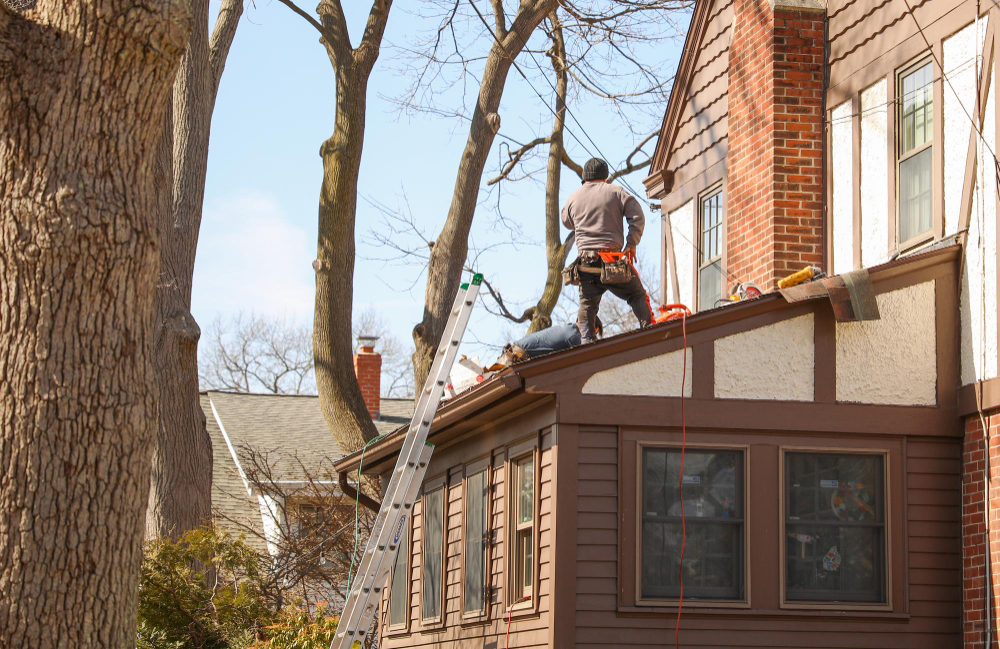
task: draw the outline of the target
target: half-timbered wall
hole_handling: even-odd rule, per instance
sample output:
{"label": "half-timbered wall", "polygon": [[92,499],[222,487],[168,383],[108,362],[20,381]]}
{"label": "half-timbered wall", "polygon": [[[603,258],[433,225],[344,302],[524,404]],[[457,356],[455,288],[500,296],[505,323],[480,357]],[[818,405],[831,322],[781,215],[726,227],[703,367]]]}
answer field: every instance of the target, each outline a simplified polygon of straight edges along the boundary
{"label": "half-timbered wall", "polygon": [[[828,7],[829,71],[828,112],[828,270],[838,273],[879,264],[903,252],[941,238],[965,232],[967,244],[961,279],[961,381],[964,385],[998,376],[996,174],[992,151],[996,151],[997,108],[995,98],[995,23],[996,10],[987,11],[976,21],[975,2],[890,0],[874,5],[856,0],[831,0]],[[931,235],[918,241],[900,242],[898,191],[899,73],[923,58],[933,63],[933,223]],[[977,103],[977,69],[981,70],[979,107]]]}

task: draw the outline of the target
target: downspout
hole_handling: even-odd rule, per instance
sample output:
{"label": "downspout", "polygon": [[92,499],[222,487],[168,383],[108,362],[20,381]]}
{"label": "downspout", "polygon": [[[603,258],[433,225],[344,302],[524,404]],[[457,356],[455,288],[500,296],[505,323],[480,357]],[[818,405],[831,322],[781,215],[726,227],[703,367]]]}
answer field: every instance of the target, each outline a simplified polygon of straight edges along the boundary
{"label": "downspout", "polygon": [[342,491],[348,498],[355,500],[377,514],[381,508],[381,503],[368,496],[349,483],[348,474],[345,470],[344,472],[338,472],[339,484]]}
{"label": "downspout", "polygon": [[[829,38],[829,17],[825,16],[824,22],[823,59],[823,75],[821,99],[822,148],[821,163],[821,189],[823,200],[822,252],[824,260],[823,266],[828,273],[832,273],[832,261],[829,254],[829,245],[830,215],[829,211],[830,199],[828,193],[828,162],[829,146],[827,108],[827,97],[829,85],[829,57],[830,53]],[[860,165],[860,160],[855,162]]]}

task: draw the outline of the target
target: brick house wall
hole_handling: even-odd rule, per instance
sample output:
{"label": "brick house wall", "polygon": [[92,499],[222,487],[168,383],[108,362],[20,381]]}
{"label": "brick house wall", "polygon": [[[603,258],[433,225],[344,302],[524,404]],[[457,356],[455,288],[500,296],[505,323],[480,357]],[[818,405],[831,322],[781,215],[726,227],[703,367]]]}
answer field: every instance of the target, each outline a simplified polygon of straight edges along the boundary
{"label": "brick house wall", "polygon": [[[986,446],[981,419],[977,413],[966,418],[963,454],[962,518],[963,572],[963,618],[964,648],[979,649],[986,646],[985,599],[986,595],[985,537],[986,529],[983,504],[983,494],[986,465],[985,450]],[[991,571],[993,610],[991,625],[993,632],[993,646],[997,641],[997,620],[1000,586],[1000,500],[1000,409],[984,413],[990,437],[990,523]]]}
{"label": "brick house wall", "polygon": [[752,281],[769,291],[777,280],[808,265],[823,265],[823,88],[825,8],[803,9],[801,0],[788,7],[788,0],[773,0],[773,12],[769,7],[769,0],[736,0],[729,75],[729,139],[727,205],[729,217],[727,261],[729,275],[743,281]]}

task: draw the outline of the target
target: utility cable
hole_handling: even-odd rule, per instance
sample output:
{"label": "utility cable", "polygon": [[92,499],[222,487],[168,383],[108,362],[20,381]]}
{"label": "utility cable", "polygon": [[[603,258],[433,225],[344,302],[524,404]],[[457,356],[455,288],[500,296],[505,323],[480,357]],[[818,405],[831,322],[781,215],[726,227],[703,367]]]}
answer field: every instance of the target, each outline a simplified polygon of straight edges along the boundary
{"label": "utility cable", "polygon": [[682,531],[682,536],[679,557],[679,583],[680,587],[675,630],[675,647],[679,649],[679,630],[683,605],[684,583],[684,554],[686,542],[686,520],[684,507],[683,488],[684,466],[686,446],[686,409],[685,394],[687,363],[686,311],[682,311],[682,337],[683,341],[682,364],[682,378],[680,392],[681,424],[682,437],[680,465],[678,483]]}

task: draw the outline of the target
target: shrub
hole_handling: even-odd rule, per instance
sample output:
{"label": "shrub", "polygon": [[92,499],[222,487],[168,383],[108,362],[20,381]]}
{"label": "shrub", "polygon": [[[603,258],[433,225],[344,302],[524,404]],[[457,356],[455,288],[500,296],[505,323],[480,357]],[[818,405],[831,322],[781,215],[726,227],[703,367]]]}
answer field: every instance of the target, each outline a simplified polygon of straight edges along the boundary
{"label": "shrub", "polygon": [[241,649],[264,637],[262,630],[276,618],[264,594],[266,577],[257,554],[244,543],[210,528],[193,530],[176,541],[159,540],[146,544],[139,593],[137,649]]}
{"label": "shrub", "polygon": [[288,607],[281,611],[276,621],[265,629],[266,640],[253,645],[253,649],[326,649],[333,640],[339,618],[325,606],[321,605],[312,613],[303,608]]}

